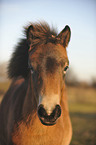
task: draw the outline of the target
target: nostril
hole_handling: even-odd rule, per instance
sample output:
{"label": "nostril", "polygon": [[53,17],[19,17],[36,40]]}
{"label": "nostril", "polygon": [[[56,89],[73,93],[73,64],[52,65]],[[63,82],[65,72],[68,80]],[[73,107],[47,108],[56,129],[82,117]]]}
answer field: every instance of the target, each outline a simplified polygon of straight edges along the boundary
{"label": "nostril", "polygon": [[56,107],[56,113],[57,117],[60,117],[61,115],[61,109],[60,105],[56,105],[55,109]]}
{"label": "nostril", "polygon": [[38,113],[39,117],[43,117],[47,116],[46,110],[45,110],[43,105],[41,103],[38,108]]}
{"label": "nostril", "polygon": [[58,118],[60,117],[61,113],[61,107],[58,105],[57,104],[51,115],[52,116],[57,119]]}

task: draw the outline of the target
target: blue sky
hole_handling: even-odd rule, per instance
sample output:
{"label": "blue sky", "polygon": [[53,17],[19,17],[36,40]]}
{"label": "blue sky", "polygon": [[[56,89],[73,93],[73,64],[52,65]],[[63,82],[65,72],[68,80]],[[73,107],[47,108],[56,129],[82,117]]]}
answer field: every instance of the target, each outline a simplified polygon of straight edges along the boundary
{"label": "blue sky", "polygon": [[54,26],[58,31],[59,32],[66,26],[64,25],[69,25],[71,29],[71,40],[69,45],[67,49],[70,62],[70,65],[73,69],[77,77],[81,80],[89,81],[93,78],[91,77],[96,77],[96,35],[95,37],[96,31],[96,0],[43,0],[1,0],[0,3],[0,64],[1,62],[9,60],[12,53],[15,45],[16,45],[20,38],[24,37],[23,32],[23,26],[25,26],[30,22],[36,22],[44,20],[48,22],[50,26]]}

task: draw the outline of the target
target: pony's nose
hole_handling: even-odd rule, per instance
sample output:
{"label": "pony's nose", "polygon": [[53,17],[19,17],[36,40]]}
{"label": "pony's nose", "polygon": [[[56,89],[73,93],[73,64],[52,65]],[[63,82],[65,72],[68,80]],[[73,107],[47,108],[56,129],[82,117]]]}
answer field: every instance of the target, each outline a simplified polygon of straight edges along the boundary
{"label": "pony's nose", "polygon": [[61,109],[60,105],[56,105],[55,108],[50,115],[48,114],[47,113],[43,105],[41,103],[38,108],[38,115],[42,123],[46,125],[51,125],[55,124],[57,119],[60,117],[61,113]]}

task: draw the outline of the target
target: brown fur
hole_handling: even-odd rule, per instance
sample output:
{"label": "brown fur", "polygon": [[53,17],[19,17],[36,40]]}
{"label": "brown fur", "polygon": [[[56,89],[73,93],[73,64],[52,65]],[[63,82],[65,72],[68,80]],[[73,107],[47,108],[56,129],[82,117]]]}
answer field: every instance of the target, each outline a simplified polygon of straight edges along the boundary
{"label": "brown fur", "polygon": [[31,118],[31,120],[27,127],[26,124],[28,123],[20,121],[18,128],[15,128],[15,132],[13,134],[13,140],[14,144],[19,145],[48,145],[52,144],[59,145],[69,145],[71,139],[72,133],[71,125],[69,117],[68,108],[66,107],[68,107],[66,103],[67,99],[62,97],[62,101],[64,99],[65,101],[64,103],[63,101],[61,105],[62,107],[62,115],[61,117],[54,126],[47,126],[41,125],[41,124],[38,117],[36,112],[31,116],[29,116],[29,121]]}
{"label": "brown fur", "polygon": [[[8,71],[11,78],[14,78],[12,83],[3,100],[0,107],[0,145],[39,145],[69,145],[71,138],[72,134],[72,130],[68,111],[67,98],[65,86],[65,77],[63,73],[64,69],[68,63],[68,59],[67,55],[66,48],[70,39],[70,29],[67,25],[62,32],[58,35],[52,30],[50,30],[49,26],[45,24],[36,24],[29,26],[26,30],[27,39],[23,40],[16,49],[10,62]],[[54,94],[56,94],[59,98],[60,96],[61,116],[57,120],[55,125],[49,126],[42,124],[38,116],[37,109],[38,111],[39,96],[45,96],[45,101],[47,96],[50,100],[54,99]],[[28,61],[30,66],[32,67],[28,67]]]}

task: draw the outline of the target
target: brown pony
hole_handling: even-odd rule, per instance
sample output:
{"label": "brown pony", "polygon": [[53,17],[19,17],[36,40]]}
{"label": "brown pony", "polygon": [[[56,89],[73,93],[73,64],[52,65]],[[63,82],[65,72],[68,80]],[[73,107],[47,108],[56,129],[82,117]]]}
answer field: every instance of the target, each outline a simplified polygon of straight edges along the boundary
{"label": "brown pony", "polygon": [[66,92],[65,83],[65,76],[69,63],[67,55],[66,48],[70,39],[70,34],[71,34],[69,26],[67,26],[57,35],[54,29],[52,31],[47,23],[40,23],[38,24],[32,24],[27,28],[25,30],[26,38],[22,40],[16,48],[9,64],[8,71],[9,77],[13,79],[12,83],[3,100],[0,107],[0,145],[69,145],[71,139],[72,133],[71,125],[69,115],[68,109]]}

